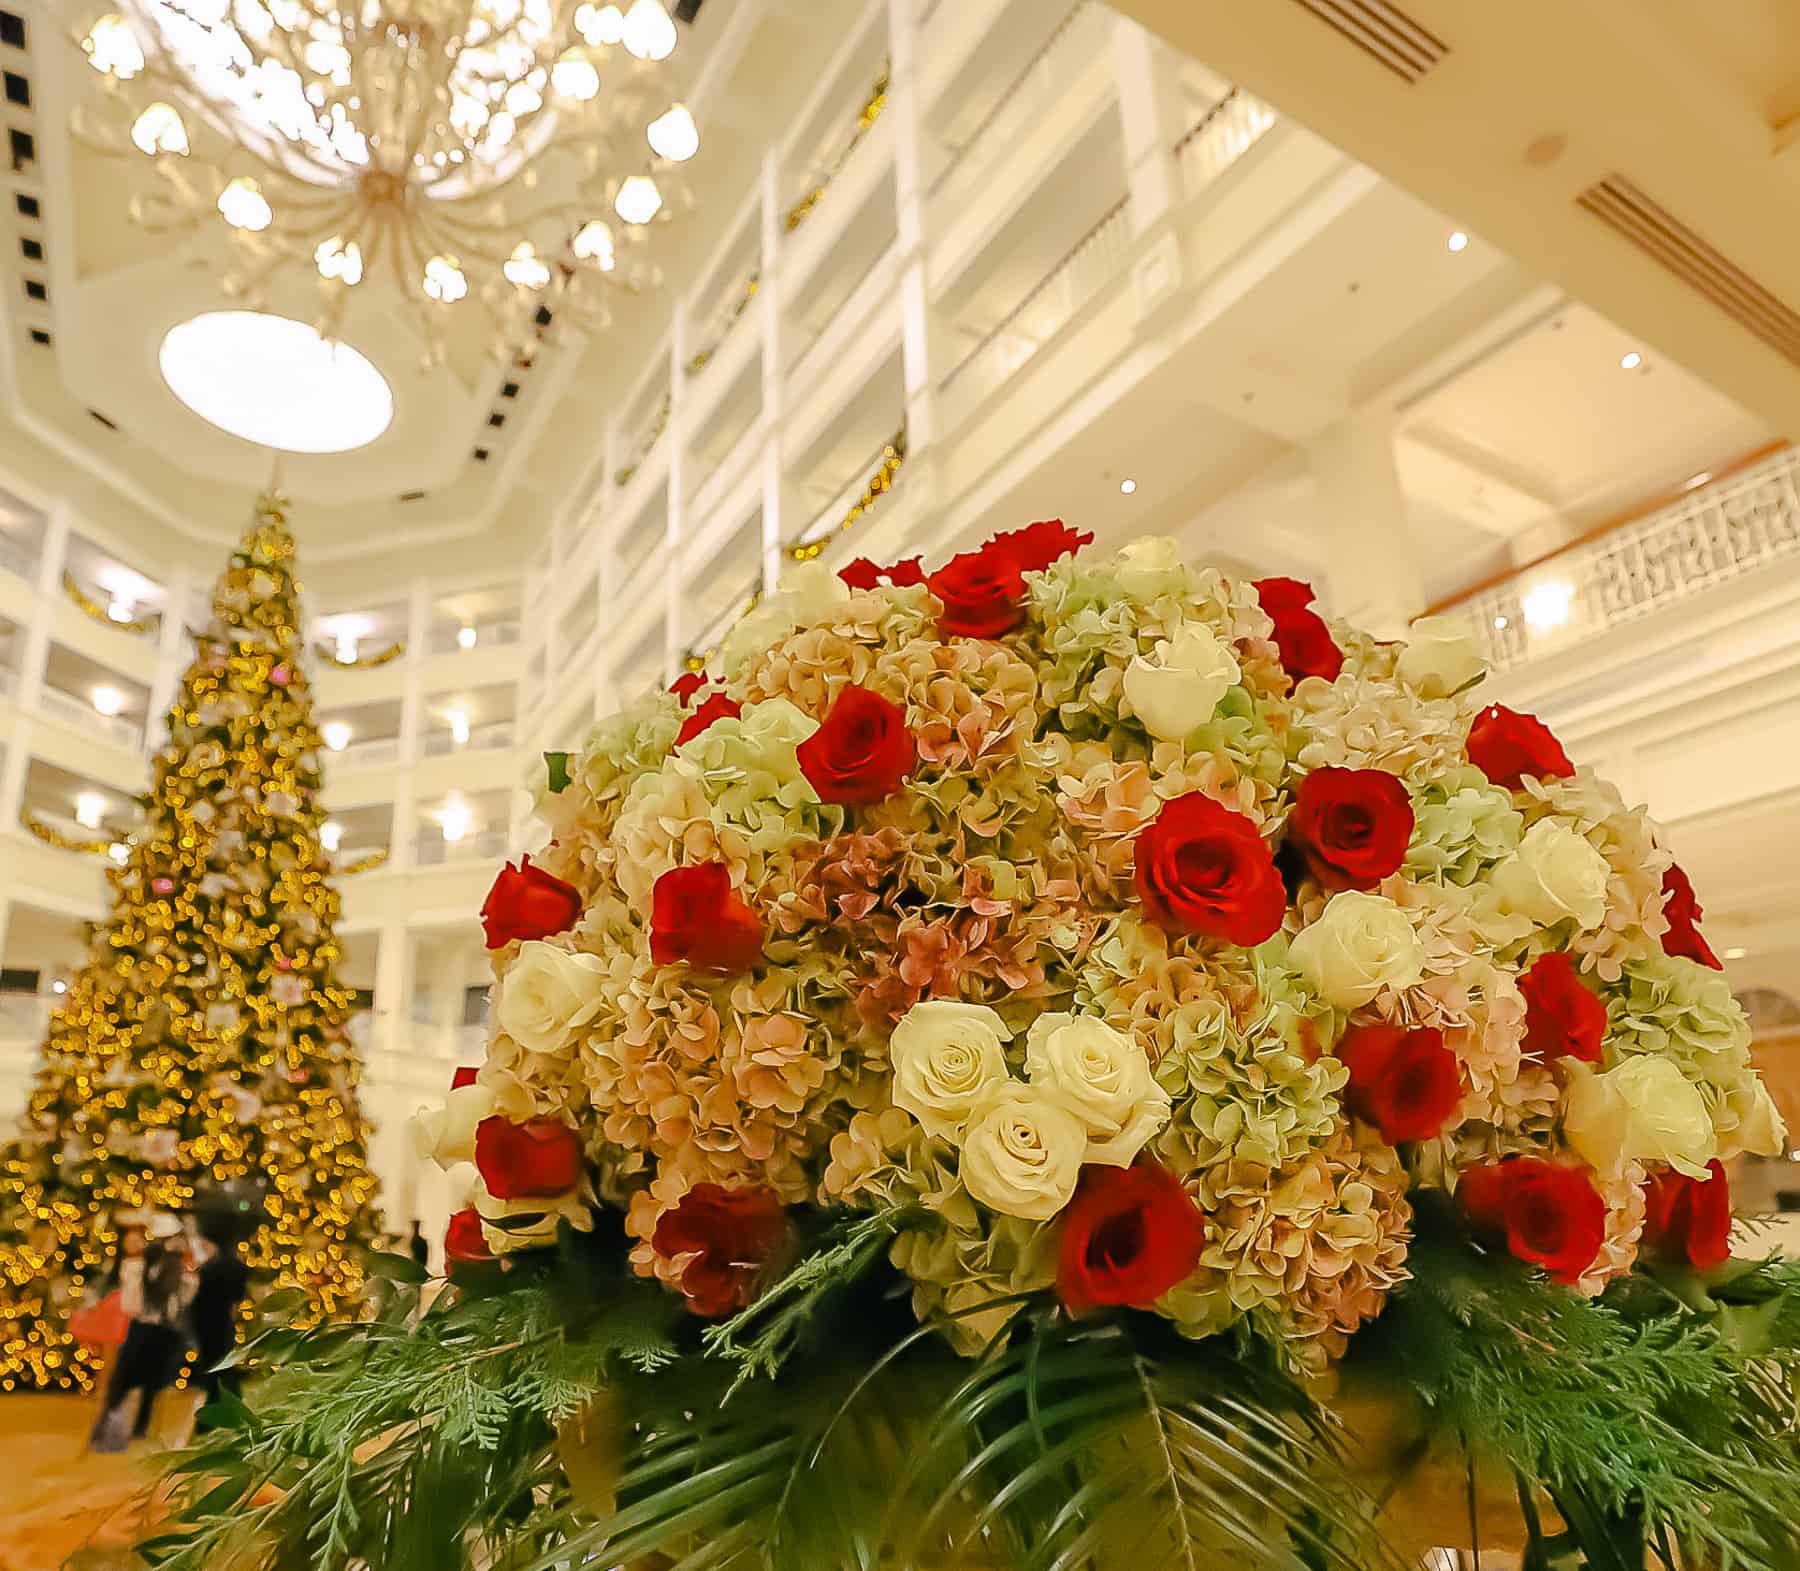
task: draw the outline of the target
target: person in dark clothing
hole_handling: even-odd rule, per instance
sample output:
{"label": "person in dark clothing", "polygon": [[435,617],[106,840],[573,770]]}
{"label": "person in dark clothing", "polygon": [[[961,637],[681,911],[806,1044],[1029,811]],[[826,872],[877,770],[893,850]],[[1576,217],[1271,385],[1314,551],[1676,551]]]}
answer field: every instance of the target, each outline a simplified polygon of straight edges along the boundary
{"label": "person in dark clothing", "polygon": [[412,1257],[419,1266],[426,1267],[429,1261],[429,1246],[421,1231],[419,1221],[415,1218],[411,1224],[409,1247]]}
{"label": "person in dark clothing", "polygon": [[205,1425],[205,1412],[225,1389],[236,1391],[238,1370],[217,1367],[236,1344],[238,1311],[248,1291],[251,1273],[240,1257],[238,1231],[221,1226],[207,1231],[204,1238],[211,1251],[198,1270],[196,1287],[188,1318],[195,1343],[197,1382],[205,1393],[200,1422]]}
{"label": "person in dark clothing", "polygon": [[[157,1396],[175,1380],[181,1366],[186,1341],[181,1321],[193,1290],[185,1239],[177,1236],[152,1242],[143,1254],[141,1280],[126,1279],[121,1291],[132,1323],[109,1378],[104,1409],[90,1440],[91,1449],[101,1452],[121,1452],[129,1441],[147,1436]],[[125,1407],[133,1392],[139,1395],[137,1413],[127,1433]]]}

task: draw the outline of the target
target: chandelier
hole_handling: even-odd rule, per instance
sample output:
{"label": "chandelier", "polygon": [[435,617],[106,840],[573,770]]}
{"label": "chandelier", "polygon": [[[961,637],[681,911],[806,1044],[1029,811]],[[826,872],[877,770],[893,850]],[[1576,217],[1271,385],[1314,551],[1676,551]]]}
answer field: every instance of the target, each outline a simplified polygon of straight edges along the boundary
{"label": "chandelier", "polygon": [[698,129],[668,80],[678,30],[658,0],[601,5],[563,0],[133,0],[94,21],[79,42],[106,86],[99,105],[77,115],[76,134],[100,151],[152,161],[160,181],[131,201],[132,218],[155,233],[196,234],[209,224],[230,230],[234,256],[221,281],[226,294],[257,304],[279,272],[302,267],[316,276],[322,297],[320,331],[332,337],[351,292],[385,274],[418,324],[428,364],[441,364],[457,320],[473,306],[489,316],[493,351],[510,358],[554,324],[591,332],[606,325],[609,292],[653,288],[660,275],[642,255],[645,230],[688,199],[675,170],[699,149]]}

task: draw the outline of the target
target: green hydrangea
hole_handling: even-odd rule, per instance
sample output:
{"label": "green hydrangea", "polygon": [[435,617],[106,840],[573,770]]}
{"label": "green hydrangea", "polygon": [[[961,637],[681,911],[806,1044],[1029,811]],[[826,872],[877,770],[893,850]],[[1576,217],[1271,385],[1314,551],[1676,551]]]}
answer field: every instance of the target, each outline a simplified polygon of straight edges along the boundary
{"label": "green hydrangea", "polygon": [[785,699],[772,699],[746,707],[742,716],[719,719],[683,747],[672,766],[697,778],[714,811],[715,821],[743,832],[749,849],[765,854],[784,848],[801,838],[824,838],[842,826],[843,809],[824,805],[800,769],[795,749],[817,729],[817,722]]}
{"label": "green hydrangea", "polygon": [[1466,887],[1475,884],[1489,869],[1518,850],[1525,822],[1513,805],[1510,792],[1489,785],[1478,771],[1467,767],[1456,774],[1430,782],[1414,796],[1415,829],[1403,869],[1410,877],[1436,880]]}
{"label": "green hydrangea", "polygon": [[636,779],[659,768],[671,749],[684,719],[677,700],[657,691],[598,723],[587,736],[574,774],[597,803],[623,797]]}
{"label": "green hydrangea", "polygon": [[1757,1079],[1750,1059],[1751,1027],[1722,973],[1688,959],[1657,954],[1627,961],[1618,980],[1607,989],[1608,1028],[1605,1043],[1607,1069],[1635,1054],[1657,1054],[1675,1062],[1685,1077],[1698,1088],[1722,1137],[1737,1129],[1757,1101]]}

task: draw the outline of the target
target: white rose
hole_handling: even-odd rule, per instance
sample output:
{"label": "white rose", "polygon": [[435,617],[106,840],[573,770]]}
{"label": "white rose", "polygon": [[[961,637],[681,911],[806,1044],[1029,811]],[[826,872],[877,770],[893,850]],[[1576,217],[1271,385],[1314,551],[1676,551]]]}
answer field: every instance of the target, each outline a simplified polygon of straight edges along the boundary
{"label": "white rose", "polygon": [[945,1000],[930,1000],[914,1005],[893,1029],[889,1051],[893,1074],[892,1100],[912,1116],[931,1134],[954,1142],[960,1137],[974,1103],[991,1083],[1009,1078],[1003,1045],[1010,1034],[998,1014],[988,1007]]}
{"label": "white rose", "polygon": [[495,1111],[496,1097],[494,1091],[486,1085],[476,1083],[453,1089],[442,1105],[420,1109],[409,1122],[414,1148],[421,1159],[430,1159],[447,1170],[454,1164],[474,1161],[474,1144],[477,1125]]}
{"label": "white rose", "polygon": [[836,572],[819,559],[814,559],[792,569],[781,581],[781,598],[792,617],[799,622],[816,622],[826,620],[849,598],[851,591]]}
{"label": "white rose", "polygon": [[1163,592],[1178,589],[1184,581],[1183,560],[1178,542],[1168,536],[1145,536],[1131,541],[1119,550],[1114,564],[1120,586],[1127,594],[1143,599],[1150,599]]}
{"label": "white rose", "polygon": [[527,1051],[555,1056],[569,1050],[576,1031],[591,1019],[604,1002],[603,983],[605,963],[599,956],[566,950],[542,940],[525,941],[500,984],[495,1016],[501,1030]]}
{"label": "white rose", "polygon": [[1413,623],[1396,668],[1400,680],[1427,698],[1442,698],[1459,691],[1483,674],[1486,668],[1470,620],[1462,616],[1424,616]]}
{"label": "white rose", "polygon": [[1356,1008],[1371,1001],[1384,987],[1399,989],[1414,984],[1423,976],[1425,953],[1406,913],[1382,895],[1345,890],[1330,897],[1321,915],[1294,938],[1289,949],[1294,963],[1327,1002],[1338,1008]]}
{"label": "white rose", "polygon": [[1597,1171],[1614,1174],[1629,1161],[1666,1163],[1690,1177],[1704,1178],[1718,1149],[1713,1126],[1700,1092],[1671,1060],[1653,1055],[1635,1055],[1605,1073],[1597,1073],[1576,1061],[1567,1061],[1570,1077],[1564,1112],[1564,1132],[1572,1148]]}
{"label": "white rose", "polygon": [[1148,731],[1161,740],[1179,741],[1210,720],[1229,688],[1240,679],[1240,667],[1227,645],[1204,623],[1192,622],[1182,625],[1173,639],[1156,642],[1152,657],[1135,656],[1123,676],[1124,693]]}
{"label": "white rose", "polygon": [[1039,1016],[1027,1036],[1026,1073],[1031,1083],[1047,1090],[1085,1125],[1088,1136],[1085,1162],[1127,1167],[1150,1137],[1163,1127],[1170,1115],[1170,1096],[1155,1080],[1142,1044],[1096,1017],[1058,1013]]}
{"label": "white rose", "polygon": [[1008,1080],[992,1082],[974,1107],[962,1138],[960,1173],[964,1185],[974,1200],[1000,1214],[1040,1221],[1055,1216],[1072,1198],[1089,1141],[1083,1123],[1046,1088]]}
{"label": "white rose", "polygon": [[1753,1074],[1747,1086],[1733,1088],[1726,1098],[1726,1110],[1737,1120],[1733,1126],[1721,1132],[1721,1157],[1729,1157],[1744,1153],[1766,1156],[1779,1155],[1786,1150],[1787,1129],[1783,1118],[1761,1078]]}
{"label": "white rose", "polygon": [[1582,931],[1596,928],[1604,921],[1610,869],[1604,857],[1584,837],[1558,821],[1545,819],[1526,832],[1517,852],[1496,868],[1492,882],[1503,912],[1524,916],[1542,926],[1552,926],[1571,916]]}
{"label": "white rose", "polygon": [[482,1220],[482,1234],[489,1250],[496,1255],[552,1244],[557,1236],[559,1222],[566,1220],[575,1231],[591,1232],[595,1223],[589,1201],[578,1188],[560,1196],[507,1201],[494,1198],[483,1185],[477,1185],[470,1200]]}

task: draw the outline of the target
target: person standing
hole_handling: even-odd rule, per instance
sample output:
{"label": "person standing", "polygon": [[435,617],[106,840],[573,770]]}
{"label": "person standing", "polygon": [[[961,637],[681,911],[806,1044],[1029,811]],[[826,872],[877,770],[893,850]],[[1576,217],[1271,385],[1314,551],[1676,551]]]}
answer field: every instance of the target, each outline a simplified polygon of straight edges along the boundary
{"label": "person standing", "polygon": [[[173,1219],[163,1219],[164,1225],[142,1255],[140,1272],[122,1272],[121,1300],[132,1321],[108,1381],[104,1410],[90,1438],[90,1449],[99,1452],[124,1451],[128,1442],[147,1436],[157,1396],[173,1382],[180,1368],[184,1348],[183,1317],[195,1288],[185,1237]],[[126,1407],[134,1392],[140,1398],[135,1418],[127,1428]]]}
{"label": "person standing", "polygon": [[207,1255],[199,1267],[189,1317],[197,1354],[197,1380],[205,1395],[200,1417],[204,1426],[206,1409],[215,1402],[224,1390],[237,1390],[237,1369],[218,1367],[236,1345],[238,1311],[248,1291],[250,1274],[240,1255],[239,1230],[226,1221],[202,1229]]}
{"label": "person standing", "polygon": [[413,1259],[422,1269],[429,1266],[429,1246],[421,1231],[420,1222],[416,1218],[412,1221],[408,1247]]}

